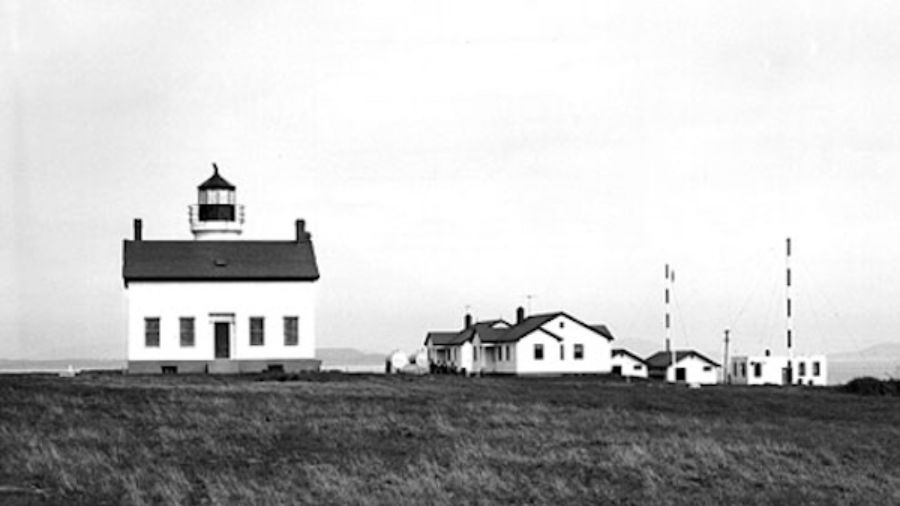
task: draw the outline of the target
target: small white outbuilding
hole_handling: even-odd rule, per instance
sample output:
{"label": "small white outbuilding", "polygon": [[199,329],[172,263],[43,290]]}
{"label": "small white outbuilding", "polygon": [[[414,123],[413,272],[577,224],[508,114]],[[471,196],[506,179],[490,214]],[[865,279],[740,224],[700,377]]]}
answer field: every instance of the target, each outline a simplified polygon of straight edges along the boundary
{"label": "small white outbuilding", "polygon": [[718,383],[718,371],[721,365],[695,350],[677,350],[675,354],[674,367],[672,361],[673,352],[669,351],[660,351],[645,360],[649,367],[649,377],[670,382],[682,382],[692,384],[709,385]]}
{"label": "small white outbuilding", "polygon": [[623,348],[617,348],[612,350],[611,362],[612,368],[612,374],[624,377],[629,377],[648,378],[648,367],[646,362],[641,358],[635,354]]}

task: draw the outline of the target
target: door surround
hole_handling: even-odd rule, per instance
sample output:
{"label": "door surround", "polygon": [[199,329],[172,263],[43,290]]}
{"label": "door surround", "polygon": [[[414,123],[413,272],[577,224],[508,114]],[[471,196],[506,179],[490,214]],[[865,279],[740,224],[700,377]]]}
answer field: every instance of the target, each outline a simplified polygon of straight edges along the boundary
{"label": "door surround", "polygon": [[[235,348],[235,313],[209,313],[209,321],[212,331],[213,359],[233,359]],[[227,337],[228,341],[227,348],[227,357],[218,357],[218,341],[216,329],[218,325],[227,325]]]}

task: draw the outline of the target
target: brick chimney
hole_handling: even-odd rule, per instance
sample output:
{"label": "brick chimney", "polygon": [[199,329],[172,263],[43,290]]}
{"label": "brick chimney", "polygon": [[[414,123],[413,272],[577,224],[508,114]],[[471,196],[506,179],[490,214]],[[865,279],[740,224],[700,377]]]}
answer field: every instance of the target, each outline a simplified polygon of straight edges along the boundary
{"label": "brick chimney", "polygon": [[295,222],[295,226],[296,234],[295,238],[296,242],[300,242],[305,241],[310,239],[310,235],[305,229],[305,220],[301,219],[297,219]]}
{"label": "brick chimney", "polygon": [[142,220],[138,218],[133,220],[134,241],[142,241]]}

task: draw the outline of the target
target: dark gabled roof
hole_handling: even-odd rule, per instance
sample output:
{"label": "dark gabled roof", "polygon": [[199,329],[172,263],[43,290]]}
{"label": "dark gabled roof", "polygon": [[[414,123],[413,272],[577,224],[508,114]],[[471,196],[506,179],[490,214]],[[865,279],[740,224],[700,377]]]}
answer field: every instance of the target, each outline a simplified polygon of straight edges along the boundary
{"label": "dark gabled roof", "polygon": [[223,189],[234,190],[236,187],[219,175],[217,166],[213,163],[214,174],[197,187],[201,190],[212,189]]}
{"label": "dark gabled roof", "polygon": [[[554,312],[529,316],[519,323],[512,325],[501,319],[481,321],[477,322],[470,327],[454,333],[450,332],[427,332],[425,342],[432,338],[432,345],[459,345],[469,340],[477,334],[482,342],[489,343],[501,343],[516,342],[534,331],[539,330],[559,341],[564,339],[548,329],[540,328],[545,324],[558,316],[563,315],[575,322],[599,334],[606,339],[613,340],[614,338],[608,328],[604,325],[588,325],[564,312]],[[503,327],[497,328],[498,324],[502,323]]]}
{"label": "dark gabled roof", "polygon": [[[515,342],[534,331],[550,320],[556,317],[558,313],[552,314],[534,315],[526,318],[521,322],[517,323],[501,334],[494,335],[489,342]],[[561,338],[549,332],[546,332],[557,340],[561,340]]]}
{"label": "dark gabled roof", "polygon": [[427,333],[424,343],[427,345],[430,339],[431,345],[442,346],[455,346],[460,345],[468,341],[474,337],[474,327],[470,327],[459,331],[432,331]]}
{"label": "dark gabled roof", "polygon": [[481,321],[474,324],[474,333],[479,336],[482,342],[497,342],[508,331],[510,327],[508,323],[500,318],[496,320]]}
{"label": "dark gabled roof", "polygon": [[637,361],[646,365],[647,363],[646,361],[637,355],[623,348],[616,348],[611,350],[611,356],[622,355],[627,356]]}
{"label": "dark gabled roof", "polygon": [[[508,323],[503,320],[498,320],[478,321],[470,327],[457,331],[434,331],[426,333],[425,343],[428,344],[430,339],[431,345],[444,346],[453,346],[460,345],[472,339],[477,333],[484,341],[486,336],[492,336],[506,331],[508,327]],[[505,328],[493,328],[498,324],[503,324]]]}
{"label": "dark gabled roof", "polygon": [[459,331],[434,331],[426,333],[425,344],[438,345],[448,345],[453,344],[453,341],[457,338],[460,333]]}
{"label": "dark gabled roof", "polygon": [[125,240],[123,251],[123,277],[126,284],[133,281],[315,281],[320,277],[311,241],[137,241]]}
{"label": "dark gabled roof", "polygon": [[[646,359],[647,365],[652,368],[663,368],[668,367],[671,363],[671,352],[660,351]],[[720,364],[700,353],[694,350],[678,350],[676,353],[676,363],[681,361],[682,359],[693,356],[705,361],[716,367],[720,367]]]}
{"label": "dark gabled roof", "polygon": [[602,324],[598,324],[594,325],[589,325],[589,327],[598,333],[610,340],[614,340],[615,339],[610,331],[606,325]]}

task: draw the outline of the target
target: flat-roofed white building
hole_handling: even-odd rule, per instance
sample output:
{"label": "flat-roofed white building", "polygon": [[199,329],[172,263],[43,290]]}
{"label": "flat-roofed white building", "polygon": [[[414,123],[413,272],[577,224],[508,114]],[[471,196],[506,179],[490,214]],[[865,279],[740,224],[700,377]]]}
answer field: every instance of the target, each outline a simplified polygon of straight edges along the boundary
{"label": "flat-roofed white building", "polygon": [[[788,357],[784,355],[773,355],[765,351],[762,355],[738,355],[731,358],[728,373],[732,384],[745,385],[785,385],[789,384],[800,385],[823,386],[827,385],[827,359],[825,355],[796,355],[791,361],[791,374],[788,373]],[[789,382],[788,376],[793,376]]]}

